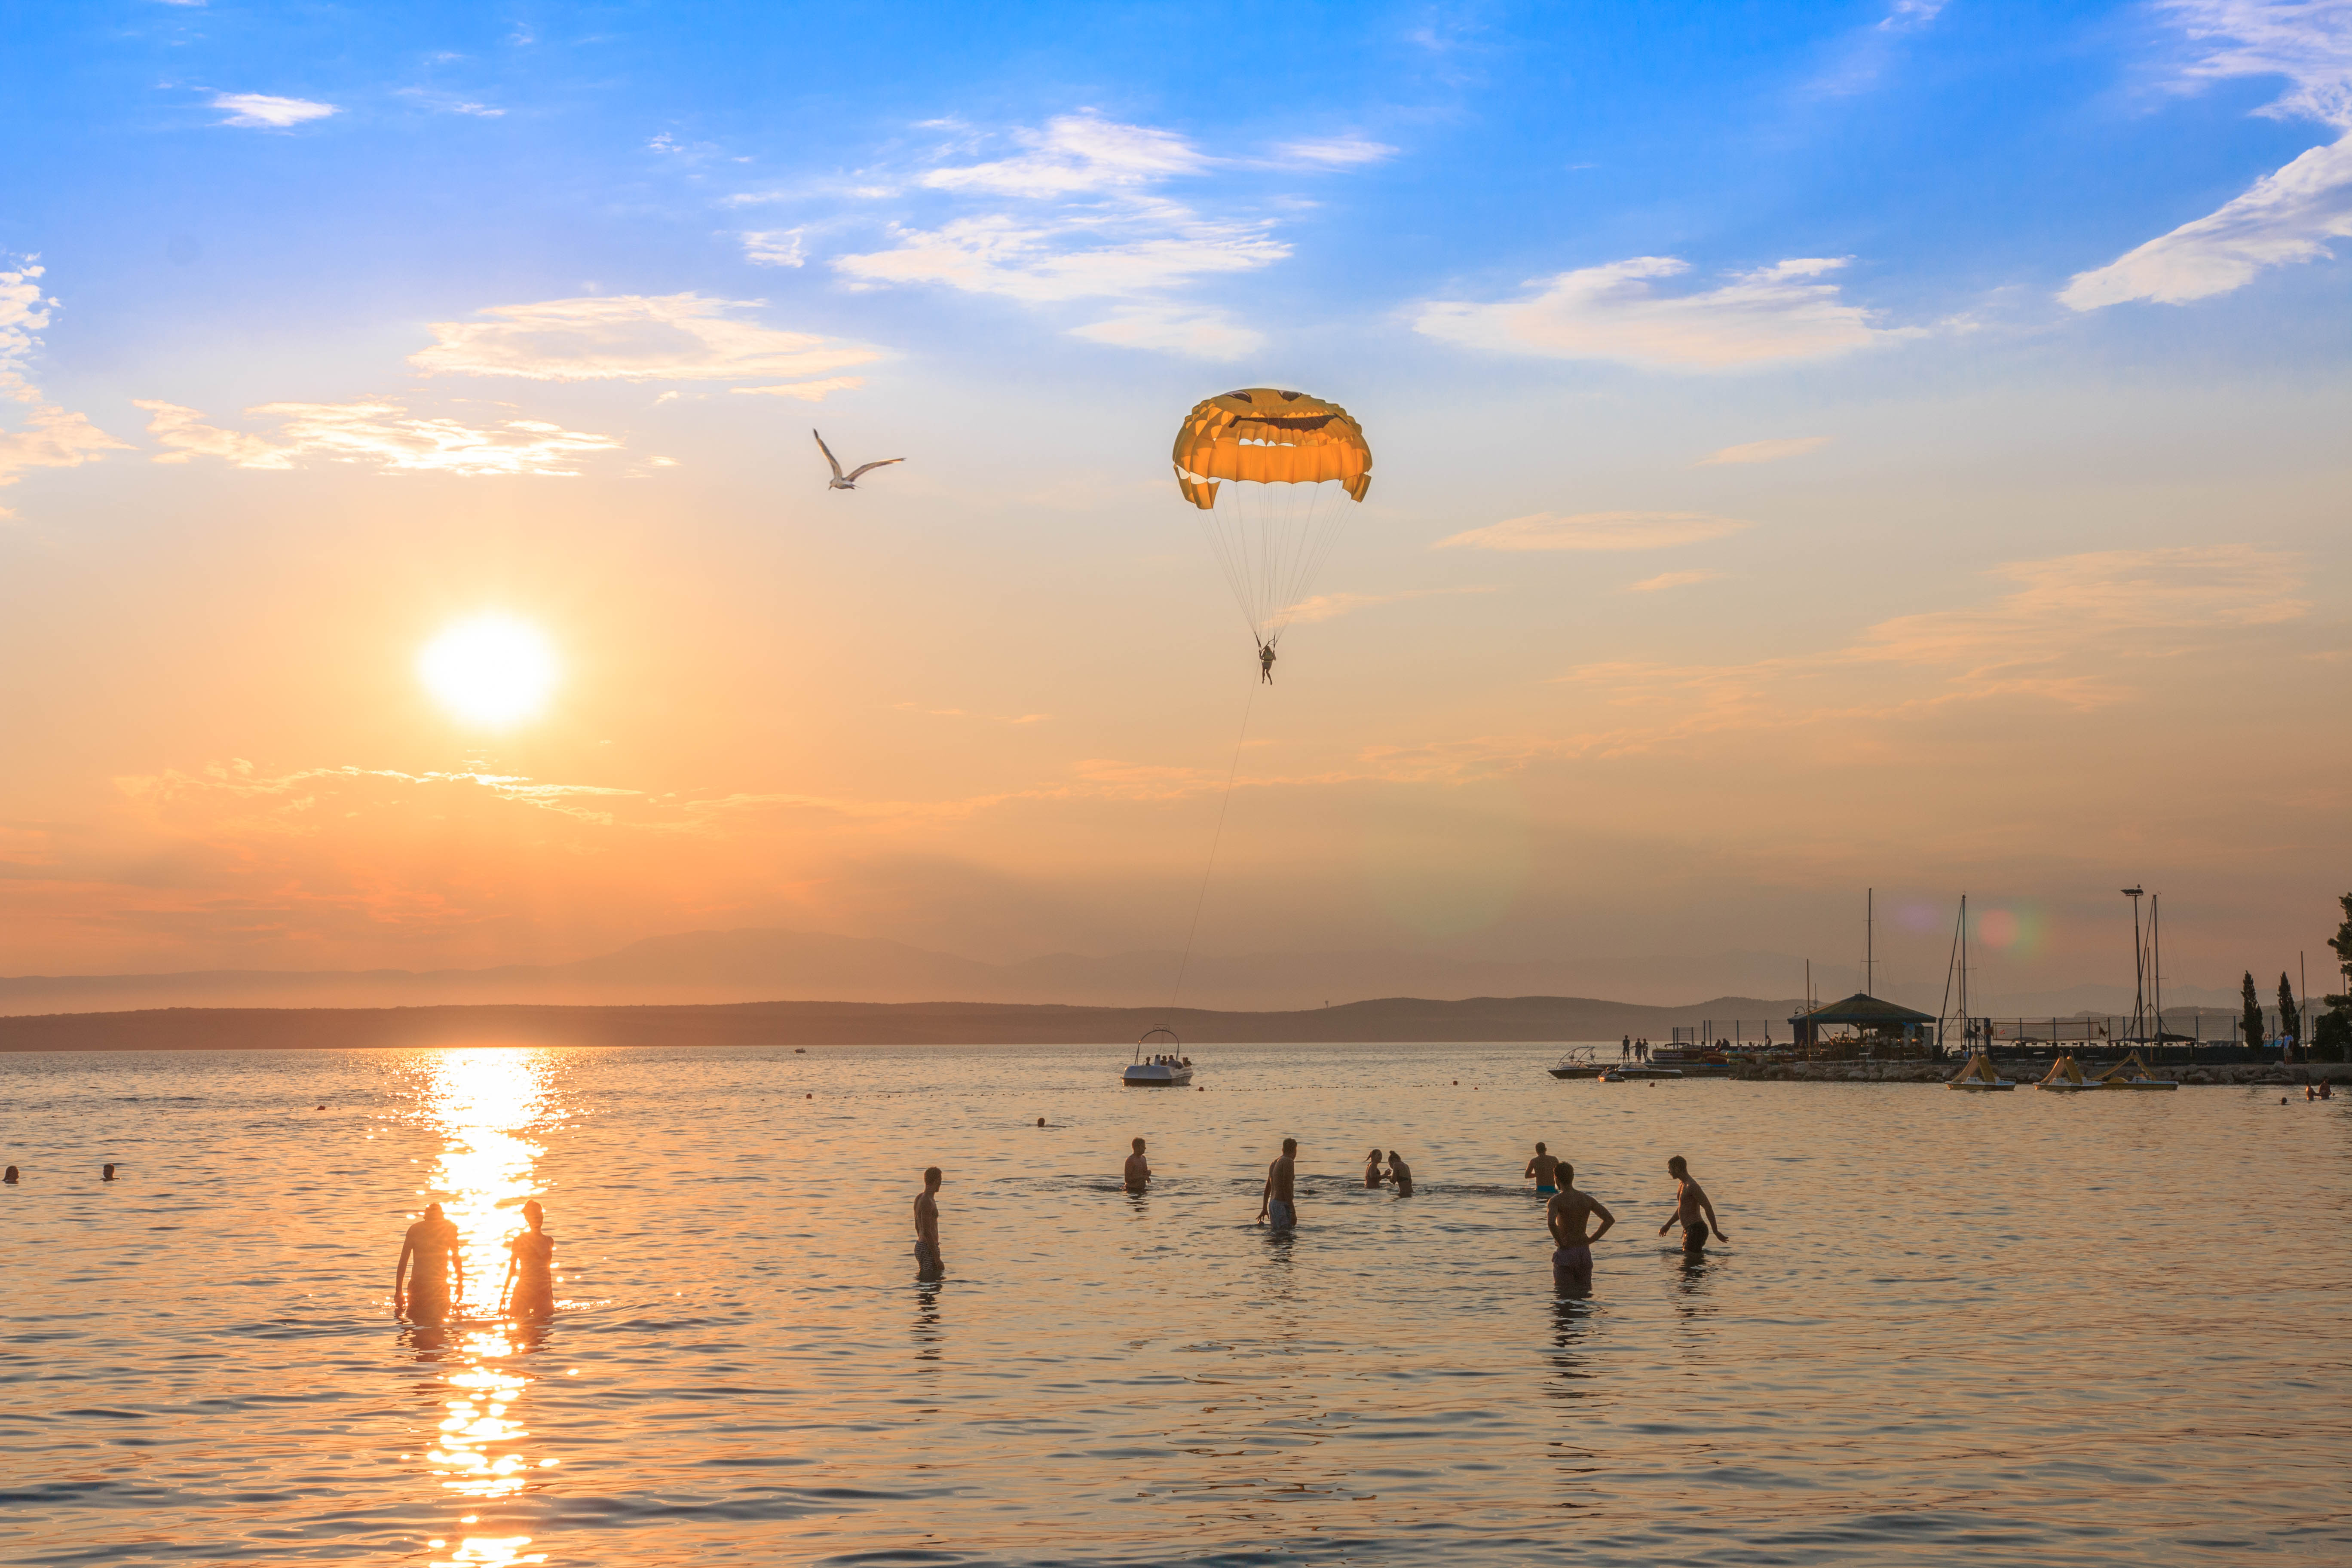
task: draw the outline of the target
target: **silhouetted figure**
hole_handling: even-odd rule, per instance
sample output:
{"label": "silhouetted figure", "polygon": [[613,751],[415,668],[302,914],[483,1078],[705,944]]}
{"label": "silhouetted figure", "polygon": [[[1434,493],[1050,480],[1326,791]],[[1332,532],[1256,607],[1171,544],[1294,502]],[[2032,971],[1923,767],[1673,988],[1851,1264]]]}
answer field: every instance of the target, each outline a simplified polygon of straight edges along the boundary
{"label": "silhouetted figure", "polygon": [[924,1191],[914,1200],[913,1214],[916,1235],[915,1253],[919,1263],[919,1280],[935,1280],[944,1278],[944,1267],[940,1248],[936,1195],[943,1181],[941,1168],[934,1166],[924,1171]]}
{"label": "silhouetted figure", "polygon": [[1384,1176],[1381,1163],[1383,1157],[1381,1150],[1375,1148],[1369,1153],[1364,1173],[1364,1186],[1368,1189],[1376,1189],[1383,1184]]}
{"label": "silhouetted figure", "polygon": [[1277,656],[1271,643],[1261,643],[1258,651],[1262,671],[1262,684],[1272,684],[1272,668]]}
{"label": "silhouetted figure", "polygon": [[1535,1146],[1535,1152],[1525,1168],[1522,1177],[1534,1179],[1536,1184],[1535,1192],[1537,1195],[1550,1196],[1558,1192],[1557,1172],[1560,1163],[1557,1157],[1549,1155],[1546,1143],[1539,1142]]}
{"label": "silhouetted figure", "polygon": [[554,1313],[551,1269],[552,1239],[543,1232],[543,1208],[535,1199],[524,1204],[522,1213],[528,1229],[509,1241],[509,1260],[501,1289],[500,1310],[519,1319],[547,1319]]}
{"label": "silhouetted figure", "polygon": [[440,1203],[429,1203],[422,1218],[407,1228],[395,1272],[394,1315],[419,1323],[438,1323],[447,1320],[463,1291],[463,1259],[457,1226],[445,1217]]}
{"label": "silhouetted figure", "polygon": [[17,1184],[19,1181],[19,1168],[12,1164],[5,1168],[5,1176],[0,1178],[0,1183],[6,1184]]}
{"label": "silhouetted figure", "polygon": [[1132,1139],[1132,1152],[1124,1163],[1123,1180],[1126,1190],[1130,1194],[1140,1194],[1146,1191],[1152,1174],[1145,1156],[1146,1142],[1142,1137]]}
{"label": "silhouetted figure", "polygon": [[[1556,1246],[1552,1259],[1556,1289],[1566,1291],[1591,1288],[1593,1262],[1591,1247],[1614,1226],[1614,1215],[1599,1201],[1573,1187],[1573,1167],[1561,1162],[1555,1167],[1559,1188],[1546,1205],[1546,1226]],[[1587,1223],[1596,1215],[1601,1221],[1600,1229],[1587,1234]]]}
{"label": "silhouetted figure", "polygon": [[1658,1231],[1662,1237],[1678,1221],[1684,1227],[1684,1250],[1694,1257],[1702,1251],[1711,1233],[1717,1238],[1726,1239],[1706,1193],[1689,1173],[1684,1157],[1671,1156],[1666,1168],[1677,1184],[1676,1211]]}
{"label": "silhouetted figure", "polygon": [[1412,1194],[1412,1179],[1410,1168],[1400,1151],[1391,1150],[1388,1153],[1389,1180],[1395,1185],[1397,1196],[1409,1196]]}
{"label": "silhouetted figure", "polygon": [[107,1163],[102,1166],[101,1181],[106,1182],[111,1182],[116,1180],[117,1166],[113,1163]]}
{"label": "silhouetted figure", "polygon": [[1295,1137],[1283,1140],[1281,1155],[1270,1164],[1263,1194],[1259,1220],[1269,1222],[1275,1230],[1294,1228],[1297,1220],[1295,1204],[1295,1159],[1297,1144]]}

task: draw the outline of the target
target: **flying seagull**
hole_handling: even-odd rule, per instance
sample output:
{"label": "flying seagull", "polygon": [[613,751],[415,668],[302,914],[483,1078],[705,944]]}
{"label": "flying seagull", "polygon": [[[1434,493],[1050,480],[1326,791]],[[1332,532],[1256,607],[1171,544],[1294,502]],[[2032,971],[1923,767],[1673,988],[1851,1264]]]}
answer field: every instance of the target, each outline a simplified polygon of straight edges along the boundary
{"label": "flying seagull", "polygon": [[841,465],[823,441],[821,435],[813,429],[813,434],[832,469],[833,476],[828,485],[829,489],[848,490],[856,488],[856,480],[874,468],[906,460],[902,458],[887,459],[865,464],[845,475]]}

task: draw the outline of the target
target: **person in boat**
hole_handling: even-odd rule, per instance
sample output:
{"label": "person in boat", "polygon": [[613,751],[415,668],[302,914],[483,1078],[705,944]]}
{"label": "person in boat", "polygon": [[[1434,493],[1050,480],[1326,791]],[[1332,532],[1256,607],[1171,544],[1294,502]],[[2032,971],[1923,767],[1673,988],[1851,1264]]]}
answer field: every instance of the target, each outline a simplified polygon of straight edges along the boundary
{"label": "person in boat", "polygon": [[[1546,1225],[1556,1247],[1552,1258],[1556,1290],[1586,1290],[1591,1284],[1593,1261],[1591,1248],[1614,1226],[1614,1215],[1598,1200],[1573,1187],[1573,1166],[1558,1162],[1559,1189],[1546,1205]],[[1597,1216],[1600,1228],[1588,1232],[1588,1227]]]}
{"label": "person in boat", "polygon": [[1295,1204],[1295,1162],[1297,1142],[1295,1138],[1286,1138],[1282,1143],[1280,1156],[1270,1164],[1263,1193],[1259,1221],[1269,1223],[1275,1230],[1294,1228],[1297,1221]]}
{"label": "person in boat", "polygon": [[457,1229],[445,1215],[440,1203],[430,1203],[421,1218],[406,1229],[395,1272],[394,1314],[421,1324],[444,1322],[463,1295],[464,1261]]}
{"label": "person in boat", "polygon": [[944,1267],[940,1249],[936,1194],[943,1182],[941,1168],[932,1165],[923,1173],[924,1189],[913,1202],[913,1216],[916,1234],[915,1252],[919,1264],[919,1280],[929,1281],[944,1279]]}
{"label": "person in boat", "polygon": [[1399,1151],[1391,1150],[1388,1152],[1388,1178],[1394,1184],[1398,1197],[1412,1195],[1412,1178],[1411,1169]]}
{"label": "person in boat", "polygon": [[521,1210],[527,1229],[509,1241],[509,1259],[500,1295],[500,1310],[518,1319],[548,1319],[554,1314],[551,1269],[552,1239],[543,1230],[543,1207],[535,1200],[527,1201]]}
{"label": "person in boat", "polygon": [[1132,1140],[1132,1152],[1126,1160],[1123,1171],[1123,1181],[1126,1191],[1130,1194],[1139,1194],[1146,1191],[1152,1174],[1146,1157],[1146,1141],[1139,1136]]}
{"label": "person in boat", "polygon": [[1694,1257],[1702,1251],[1711,1234],[1717,1238],[1726,1239],[1708,1196],[1696,1178],[1690,1175],[1685,1160],[1680,1154],[1670,1158],[1666,1168],[1678,1187],[1675,1212],[1657,1232],[1662,1237],[1678,1222],[1684,1228],[1684,1252]]}
{"label": "person in boat", "polygon": [[1272,643],[1260,643],[1258,652],[1261,664],[1262,677],[1262,684],[1272,684],[1272,667],[1277,658]]}
{"label": "person in boat", "polygon": [[1558,1158],[1549,1154],[1546,1144],[1539,1141],[1535,1146],[1535,1153],[1527,1165],[1522,1176],[1535,1180],[1537,1195],[1550,1196],[1558,1192],[1557,1173],[1560,1163]]}
{"label": "person in boat", "polygon": [[1373,1148],[1368,1156],[1364,1173],[1364,1186],[1368,1189],[1375,1189],[1383,1184],[1384,1175],[1381,1166],[1383,1155],[1381,1149]]}

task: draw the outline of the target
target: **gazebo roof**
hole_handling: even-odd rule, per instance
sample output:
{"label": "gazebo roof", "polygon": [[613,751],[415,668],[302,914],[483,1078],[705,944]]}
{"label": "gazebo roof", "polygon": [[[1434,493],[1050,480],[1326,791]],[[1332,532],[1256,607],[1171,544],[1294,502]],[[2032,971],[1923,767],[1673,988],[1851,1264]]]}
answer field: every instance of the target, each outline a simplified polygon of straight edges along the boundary
{"label": "gazebo roof", "polygon": [[1895,1025],[1935,1022],[1934,1016],[1910,1009],[1859,992],[1844,999],[1791,1016],[1791,1024]]}

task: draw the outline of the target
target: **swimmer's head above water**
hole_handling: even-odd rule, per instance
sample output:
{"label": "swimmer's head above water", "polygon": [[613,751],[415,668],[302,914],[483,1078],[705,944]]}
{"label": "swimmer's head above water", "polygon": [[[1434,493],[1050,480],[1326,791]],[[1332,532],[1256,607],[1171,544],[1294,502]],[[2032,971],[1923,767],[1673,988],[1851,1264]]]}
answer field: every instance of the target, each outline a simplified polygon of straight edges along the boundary
{"label": "swimmer's head above water", "polygon": [[942,1184],[943,1177],[941,1168],[936,1166],[927,1167],[924,1173],[924,1182],[927,1192],[936,1190]]}
{"label": "swimmer's head above water", "polygon": [[543,1208],[536,1199],[526,1201],[520,1212],[530,1231],[537,1232],[543,1228]]}
{"label": "swimmer's head above water", "polygon": [[1146,1140],[1140,1137],[1135,1137],[1131,1142],[1133,1152],[1138,1154],[1143,1153],[1146,1149]]}

